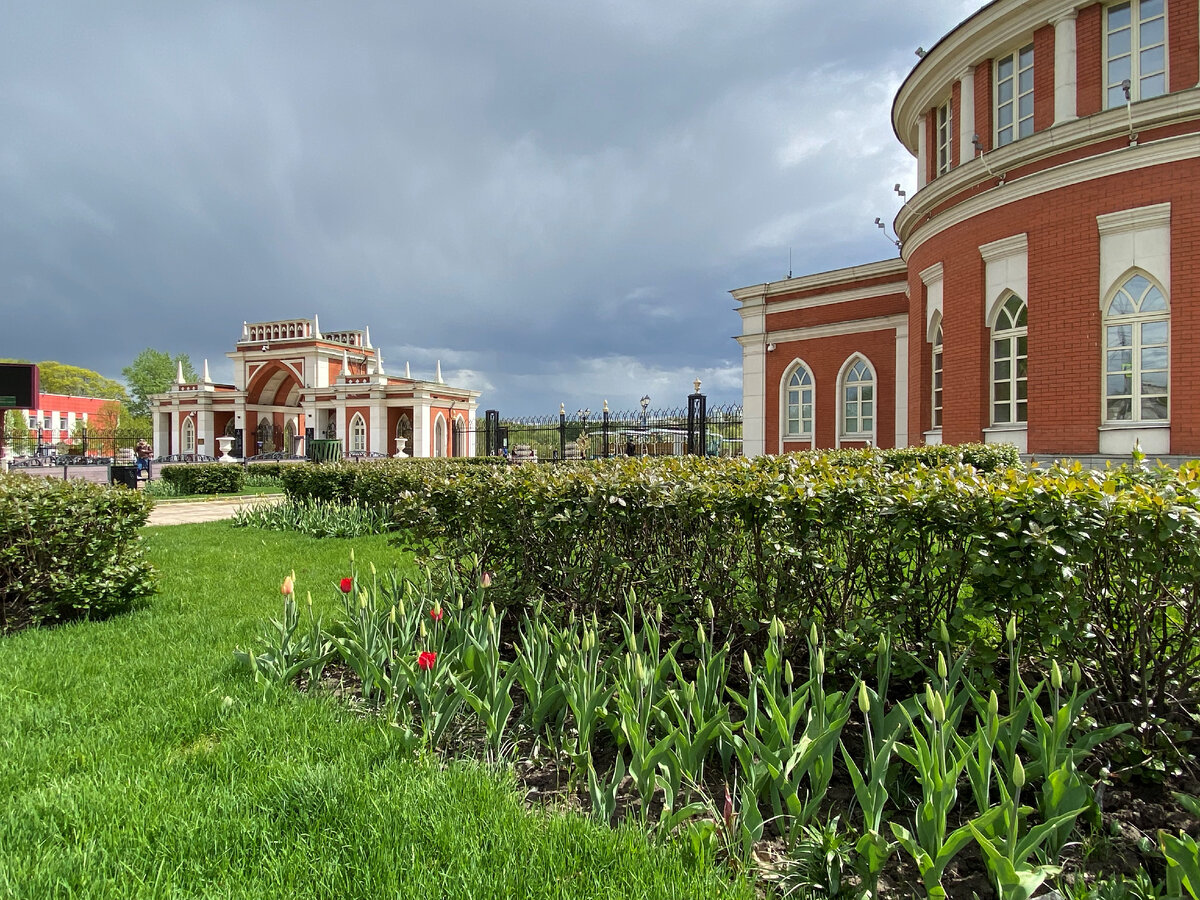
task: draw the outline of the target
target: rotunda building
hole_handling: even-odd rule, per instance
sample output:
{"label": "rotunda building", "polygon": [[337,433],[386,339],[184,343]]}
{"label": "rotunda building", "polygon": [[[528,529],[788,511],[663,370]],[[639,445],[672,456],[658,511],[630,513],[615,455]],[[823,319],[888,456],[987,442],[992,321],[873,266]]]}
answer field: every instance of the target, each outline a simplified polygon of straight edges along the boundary
{"label": "rotunda building", "polygon": [[1192,0],[1140,0],[1082,5],[1060,0],[995,0],[952,30],[924,55],[897,92],[891,115],[895,134],[916,159],[918,188],[894,220],[902,258],[739,289],[747,452],[774,452],[811,447],[1003,441],[1043,455],[1127,455],[1136,443],[1151,455],[1200,455],[1200,405],[1191,392],[1200,364],[1200,268],[1194,259],[1200,225],[1200,5]]}

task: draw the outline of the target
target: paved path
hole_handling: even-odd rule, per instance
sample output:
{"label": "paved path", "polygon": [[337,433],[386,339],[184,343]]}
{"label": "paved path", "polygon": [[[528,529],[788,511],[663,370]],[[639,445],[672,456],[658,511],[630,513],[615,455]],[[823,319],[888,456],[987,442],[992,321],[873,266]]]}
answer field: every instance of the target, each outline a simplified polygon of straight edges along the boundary
{"label": "paved path", "polygon": [[168,525],[206,522],[231,518],[237,510],[249,505],[270,505],[281,502],[286,498],[283,494],[198,501],[161,501],[157,502],[149,517],[148,525]]}

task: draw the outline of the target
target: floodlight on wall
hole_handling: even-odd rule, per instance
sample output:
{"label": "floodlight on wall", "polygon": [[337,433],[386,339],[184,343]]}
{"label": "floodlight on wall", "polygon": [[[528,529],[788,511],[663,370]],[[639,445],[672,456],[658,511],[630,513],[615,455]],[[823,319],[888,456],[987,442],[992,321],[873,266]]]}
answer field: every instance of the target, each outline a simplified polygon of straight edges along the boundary
{"label": "floodlight on wall", "polygon": [[884,234],[894,245],[898,251],[902,249],[902,244],[900,240],[889,233],[886,226],[880,217],[876,217],[874,223],[879,229],[883,230]]}
{"label": "floodlight on wall", "polygon": [[[982,163],[989,176],[995,177],[996,173],[991,170],[986,158],[986,151],[978,133],[972,134],[972,143],[975,150],[979,155],[978,157]],[[999,185],[1005,184],[1006,173],[999,174]]]}
{"label": "floodlight on wall", "polygon": [[903,202],[906,198],[906,192],[900,188],[902,186],[898,183],[896,183],[893,188],[894,192],[899,196]]}
{"label": "floodlight on wall", "polygon": [[917,57],[922,59],[926,56],[927,52],[923,47],[919,46],[914,52]]}
{"label": "floodlight on wall", "polygon": [[774,342],[766,344],[766,350],[769,352],[773,352],[776,350],[777,346]]}

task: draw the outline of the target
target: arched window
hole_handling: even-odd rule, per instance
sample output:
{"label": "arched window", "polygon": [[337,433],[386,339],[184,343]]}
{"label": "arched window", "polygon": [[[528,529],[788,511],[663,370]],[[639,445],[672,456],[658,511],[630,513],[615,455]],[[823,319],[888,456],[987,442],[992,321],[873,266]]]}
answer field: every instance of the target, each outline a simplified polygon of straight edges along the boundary
{"label": "arched window", "polygon": [[444,417],[439,413],[436,419],[434,429],[434,457],[445,457],[447,454],[447,427]]}
{"label": "arched window", "polygon": [[1168,419],[1168,367],[1169,307],[1163,292],[1142,274],[1132,274],[1116,291],[1104,310],[1105,388],[1105,422],[1164,421]]}
{"label": "arched window", "polygon": [[934,332],[932,347],[932,383],[931,387],[932,409],[932,429],[938,429],[942,427],[943,393],[943,331],[940,313],[935,318],[936,325]]}
{"label": "arched window", "polygon": [[785,437],[794,438],[810,438],[813,433],[813,399],[814,381],[811,371],[802,363],[798,362],[785,380],[784,411],[785,415],[784,430]]}
{"label": "arched window", "polygon": [[184,418],[182,429],[182,453],[189,454],[195,453],[196,443],[196,437],[194,420],[190,417]]}
{"label": "arched window", "polygon": [[351,453],[365,453],[367,449],[367,431],[365,421],[360,413],[355,413],[351,421],[349,430],[350,436],[350,443],[349,448]]}
{"label": "arched window", "polygon": [[456,457],[465,457],[467,454],[467,441],[465,425],[461,417],[454,418],[453,433],[453,455]]}
{"label": "arched window", "polygon": [[1023,300],[1015,294],[1010,293],[997,312],[992,327],[991,354],[992,376],[991,381],[992,425],[1004,425],[1027,422],[1027,308]]}
{"label": "arched window", "polygon": [[405,442],[404,452],[407,456],[412,456],[413,452],[412,441],[413,443],[413,428],[411,419],[407,413],[402,413],[399,418],[396,427],[395,438],[404,438]]}
{"label": "arched window", "polygon": [[875,420],[874,409],[874,373],[866,359],[860,356],[855,356],[847,363],[842,380],[842,437],[851,440],[873,441]]}

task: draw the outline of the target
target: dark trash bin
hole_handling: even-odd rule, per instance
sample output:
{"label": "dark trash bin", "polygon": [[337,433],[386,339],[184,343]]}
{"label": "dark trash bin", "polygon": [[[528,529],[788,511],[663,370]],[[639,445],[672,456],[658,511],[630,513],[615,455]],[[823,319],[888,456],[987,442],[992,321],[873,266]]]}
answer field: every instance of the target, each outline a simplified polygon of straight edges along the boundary
{"label": "dark trash bin", "polygon": [[110,483],[116,485],[122,485],[128,488],[137,490],[138,484],[138,471],[136,465],[112,465],[110,468]]}

